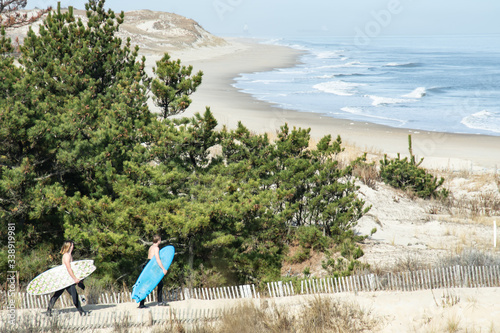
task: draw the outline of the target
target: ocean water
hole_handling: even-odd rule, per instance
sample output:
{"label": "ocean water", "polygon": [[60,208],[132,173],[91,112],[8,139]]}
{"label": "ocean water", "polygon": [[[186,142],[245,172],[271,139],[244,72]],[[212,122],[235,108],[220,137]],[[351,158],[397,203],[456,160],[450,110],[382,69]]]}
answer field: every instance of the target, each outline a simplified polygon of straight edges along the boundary
{"label": "ocean water", "polygon": [[278,69],[269,72],[247,73],[236,78],[235,87],[261,100],[271,102],[280,107],[298,111],[319,113],[327,116],[386,125],[393,127],[456,133],[467,133],[500,136],[500,35],[476,35],[472,36],[379,37],[362,46],[356,44],[353,38],[341,37],[289,38],[265,41],[273,44],[289,46],[305,51],[300,64],[292,68]]}

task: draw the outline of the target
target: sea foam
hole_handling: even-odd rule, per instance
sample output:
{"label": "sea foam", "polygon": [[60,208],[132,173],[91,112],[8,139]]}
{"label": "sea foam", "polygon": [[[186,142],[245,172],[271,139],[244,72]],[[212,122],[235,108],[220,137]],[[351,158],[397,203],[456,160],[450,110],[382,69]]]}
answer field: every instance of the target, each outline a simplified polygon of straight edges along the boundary
{"label": "sea foam", "polygon": [[463,118],[461,121],[462,124],[470,128],[490,131],[500,133],[500,113],[490,112],[486,110],[482,110],[482,111],[472,114]]}
{"label": "sea foam", "polygon": [[364,84],[346,82],[342,81],[328,81],[330,82],[318,83],[312,87],[323,92],[329,93],[341,96],[351,96],[355,93],[355,89]]}
{"label": "sea foam", "polygon": [[341,59],[345,58],[344,53],[346,51],[342,50],[337,50],[333,51],[325,51],[315,52],[316,57],[320,59],[324,59],[341,58]]}
{"label": "sea foam", "polygon": [[367,66],[358,61],[351,61],[353,62],[343,63],[344,64],[327,65],[319,67],[317,68],[320,69],[339,68],[343,68],[360,67],[367,67]]}
{"label": "sea foam", "polygon": [[413,99],[405,99],[395,98],[383,97],[371,95],[366,96],[372,99],[372,105],[375,106],[380,106],[393,104],[397,104],[411,102],[415,102],[415,100]]}
{"label": "sea foam", "polygon": [[399,63],[393,62],[385,65],[385,67],[417,67],[421,65],[418,63],[411,62],[409,63]]}
{"label": "sea foam", "polygon": [[424,87],[418,87],[410,93],[403,95],[402,96],[402,97],[416,99],[424,97],[427,93],[426,88]]}
{"label": "sea foam", "polygon": [[394,126],[399,126],[403,125],[407,122],[406,121],[399,119],[381,116],[366,113],[363,109],[356,107],[344,107],[340,110],[347,113],[364,117],[382,120],[384,124]]}

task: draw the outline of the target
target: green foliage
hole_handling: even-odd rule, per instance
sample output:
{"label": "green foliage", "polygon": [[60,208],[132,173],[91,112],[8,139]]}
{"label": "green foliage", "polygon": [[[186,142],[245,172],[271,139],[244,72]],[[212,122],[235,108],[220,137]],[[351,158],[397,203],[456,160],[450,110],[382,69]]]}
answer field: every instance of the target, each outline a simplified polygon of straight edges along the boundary
{"label": "green foliage", "polygon": [[357,260],[353,259],[347,260],[342,257],[338,257],[336,258],[328,258],[322,265],[324,269],[328,271],[328,274],[335,277],[344,276],[348,276],[352,275],[355,271],[364,269],[368,268],[369,264],[364,264]]}
{"label": "green foliage", "polygon": [[422,198],[439,197],[445,198],[450,193],[445,189],[437,190],[444,182],[444,178],[439,179],[428,173],[425,169],[420,167],[423,160],[423,157],[417,164],[415,157],[412,152],[411,135],[408,135],[410,158],[401,158],[399,153],[395,159],[388,159],[386,155],[384,155],[384,159],[380,161],[380,171],[382,180],[393,187],[414,192],[417,196]]}
{"label": "green foliage", "polygon": [[298,243],[298,248],[294,254],[286,259],[287,262],[292,263],[300,263],[310,258],[311,254],[311,251],[319,252],[323,252],[329,248],[332,242],[332,239],[323,235],[321,231],[315,226],[300,226],[295,229],[291,241],[293,244]]}
{"label": "green foliage", "polygon": [[[124,16],[115,19],[113,12],[105,13],[102,7],[103,2],[90,2],[88,14],[89,21],[85,28],[81,21],[75,22],[71,9],[64,15],[60,10],[48,16],[40,30],[39,35],[30,30],[21,49],[19,79],[12,89],[12,93],[2,99],[0,140],[2,144],[2,181],[0,189],[3,198],[1,215],[9,221],[28,222],[38,220],[37,225],[53,225],[56,221],[49,220],[61,207],[65,194],[79,193],[92,196],[113,195],[108,175],[115,170],[122,171],[125,160],[130,159],[140,143],[141,132],[140,128],[151,121],[146,104],[144,63],[135,63],[136,51],[131,53],[128,42],[124,48],[120,48],[121,40],[112,36]],[[54,232],[55,240],[60,239],[61,234]]]}
{"label": "green foliage", "polygon": [[365,254],[358,244],[368,236],[355,236],[352,231],[348,233],[350,237],[347,236],[342,242],[337,244],[331,251],[326,251],[326,260],[322,263],[322,267],[329,272],[330,275],[335,276],[348,276],[357,270],[361,270],[366,268],[369,266],[357,260]]}
{"label": "green foliage", "polygon": [[[136,258],[137,240],[142,231],[134,227],[132,208],[124,209],[129,202],[121,197],[123,186],[127,182],[125,168],[130,164],[141,165],[147,161],[142,139],[155,118],[149,111],[146,103],[149,80],[144,71],[144,60],[136,61],[138,48],[131,50],[129,40],[124,43],[114,35],[123,21],[123,13],[118,17],[111,11],[103,11],[104,0],[86,4],[88,23],[75,20],[71,7],[65,14],[59,9],[47,16],[37,35],[30,29],[20,49],[19,67],[15,67],[7,52],[1,57],[0,77],[6,77],[0,97],[0,217],[2,221],[16,223],[17,238],[26,243],[26,249],[30,249],[42,242],[58,247],[66,237],[73,237],[78,246],[88,249],[84,255],[96,257],[96,263],[110,269],[102,271],[115,277],[130,267],[126,264]],[[0,50],[9,52],[9,41],[2,37]],[[131,249],[131,257],[123,256],[122,249]]]}
{"label": "green foliage", "polygon": [[331,242],[330,238],[324,236],[319,229],[314,226],[305,226],[303,227],[299,227],[296,231],[296,236],[299,242],[299,245],[305,248],[309,248],[315,251],[323,251],[330,247]]}
{"label": "green foliage", "polygon": [[188,96],[196,91],[196,88],[201,84],[202,80],[203,72],[199,71],[196,75],[191,76],[193,68],[192,66],[181,66],[180,59],[171,62],[169,54],[165,54],[161,60],[156,62],[158,68],[153,68],[153,72],[158,76],[152,82],[151,88],[154,95],[155,104],[161,108],[163,117],[164,118],[181,113],[191,104],[191,100]]}
{"label": "green foliage", "polygon": [[314,150],[309,149],[310,129],[293,129],[291,132],[286,124],[278,131],[278,138],[272,146],[266,136],[251,136],[246,128],[240,124],[239,128],[223,141],[224,155],[228,162],[237,163],[239,170],[245,177],[254,176],[261,180],[266,188],[276,188],[278,199],[283,201],[276,206],[276,213],[282,214],[286,219],[286,226],[290,227],[314,225],[322,231],[324,235],[338,239],[342,239],[343,233],[356,225],[358,219],[369,210],[369,207],[364,208],[364,202],[356,197],[356,192],[358,188],[354,183],[351,165],[341,169],[335,157],[342,149],[340,136],[334,142],[329,135],[322,138]]}

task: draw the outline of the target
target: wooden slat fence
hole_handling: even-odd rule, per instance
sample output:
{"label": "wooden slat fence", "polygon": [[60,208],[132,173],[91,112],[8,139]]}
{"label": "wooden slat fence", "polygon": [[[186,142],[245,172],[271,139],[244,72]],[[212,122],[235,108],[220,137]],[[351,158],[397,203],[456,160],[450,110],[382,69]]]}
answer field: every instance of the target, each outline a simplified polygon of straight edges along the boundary
{"label": "wooden slat fence", "polygon": [[[169,301],[180,301],[190,299],[200,299],[204,300],[227,299],[260,298],[260,294],[256,290],[254,285],[242,285],[238,286],[234,286],[214,288],[200,288],[190,289],[186,288],[182,289],[181,288],[165,291],[163,299]],[[33,309],[38,308],[47,309],[51,294],[36,296],[25,293],[18,292],[15,297],[16,299],[16,308],[21,309]],[[129,302],[133,301],[129,292],[102,293],[99,295],[89,294],[86,300],[88,304],[116,304]],[[58,304],[64,308],[73,306],[71,297],[65,292],[58,300]],[[158,297],[155,290],[146,297],[146,302],[156,302]],[[5,292],[0,292],[0,300],[6,300],[7,296]],[[83,295],[79,295],[82,304],[86,304],[82,300]],[[5,303],[1,309],[6,309]]]}
{"label": "wooden slat fence", "polygon": [[182,294],[183,299],[198,299],[205,300],[228,299],[257,298],[260,298],[260,294],[255,290],[255,285],[239,285],[241,286],[236,286],[213,288],[195,288],[190,290],[186,288]]}
{"label": "wooden slat fence", "polygon": [[[301,281],[301,294],[333,293],[348,292],[360,292],[384,290],[414,291],[419,290],[445,288],[454,288],[467,287],[471,288],[490,287],[500,287],[500,266],[457,266],[397,273],[390,273],[380,276],[374,274],[360,275],[346,277],[317,279],[310,279]],[[275,296],[270,291],[270,295]]]}
{"label": "wooden slat fence", "polygon": [[[202,321],[211,321],[219,319],[222,315],[224,310],[220,309],[174,309],[166,307],[160,307],[162,308],[140,311],[135,317],[128,312],[99,312],[97,311],[89,316],[81,316],[76,312],[68,314],[60,314],[49,317],[43,313],[29,314],[16,318],[16,325],[21,325],[26,328],[46,329],[57,328],[62,331],[86,331],[96,329],[115,327],[136,327],[149,326],[170,323],[190,324]],[[4,315],[0,320],[4,323],[8,323],[8,318]],[[0,325],[0,328],[6,328]]]}
{"label": "wooden slat fence", "polygon": [[[301,281],[300,290],[295,290],[293,283],[280,281],[267,283],[267,297],[284,297],[302,294],[353,292],[388,290],[410,291],[440,288],[467,287],[500,287],[500,266],[495,266],[458,266],[397,273],[390,273],[383,275],[369,274],[335,278],[309,279]],[[168,301],[180,301],[190,299],[212,300],[227,299],[260,298],[260,293],[256,290],[254,284],[214,288],[175,289],[166,291],[163,298]],[[23,309],[47,308],[51,295],[34,296],[24,293],[16,293],[16,308]],[[98,295],[88,295],[88,304],[116,304],[132,301],[128,292],[119,293],[102,293]],[[65,293],[58,300],[61,307],[73,307],[71,297]],[[146,299],[146,302],[156,302],[156,292],[152,292]],[[6,300],[7,296],[5,292],[0,292],[0,301]],[[7,305],[4,301],[1,308],[5,309]]]}
{"label": "wooden slat fence", "polygon": [[279,281],[275,282],[267,283],[268,291],[270,297],[282,297],[291,296],[295,295],[295,291],[292,282],[286,282]]}

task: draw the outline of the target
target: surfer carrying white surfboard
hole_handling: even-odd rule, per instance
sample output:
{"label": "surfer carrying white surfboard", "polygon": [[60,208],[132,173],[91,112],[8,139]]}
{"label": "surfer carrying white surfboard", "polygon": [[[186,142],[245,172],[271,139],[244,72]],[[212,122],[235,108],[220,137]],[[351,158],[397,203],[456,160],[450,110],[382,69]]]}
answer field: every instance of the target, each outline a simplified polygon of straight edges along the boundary
{"label": "surfer carrying white surfboard", "polygon": [[74,247],[73,241],[68,240],[63,243],[60,253],[64,256],[62,256],[62,263],[66,268],[69,274],[75,283],[63,289],[56,291],[49,301],[47,312],[48,315],[51,316],[52,310],[55,303],[65,290],[72,296],[73,303],[81,315],[83,316],[88,314],[88,311],[83,310],[81,306],[76,288],[76,285],[83,289],[85,289],[83,282],[76,277],[71,267],[71,262],[73,261],[72,254]]}
{"label": "surfer carrying white surfboard", "polygon": [[[168,271],[164,267],[161,261],[159,252],[160,248],[159,247],[161,240],[161,236],[156,234],[153,238],[153,245],[151,245],[148,251],[148,260],[140,266],[142,271],[149,261],[154,257],[158,265],[162,270],[164,275],[166,275]],[[163,306],[168,304],[163,301],[163,297],[162,292],[164,284],[161,279],[157,287],[157,296],[158,304]],[[140,303],[139,308],[146,308],[145,303],[145,298]]]}

